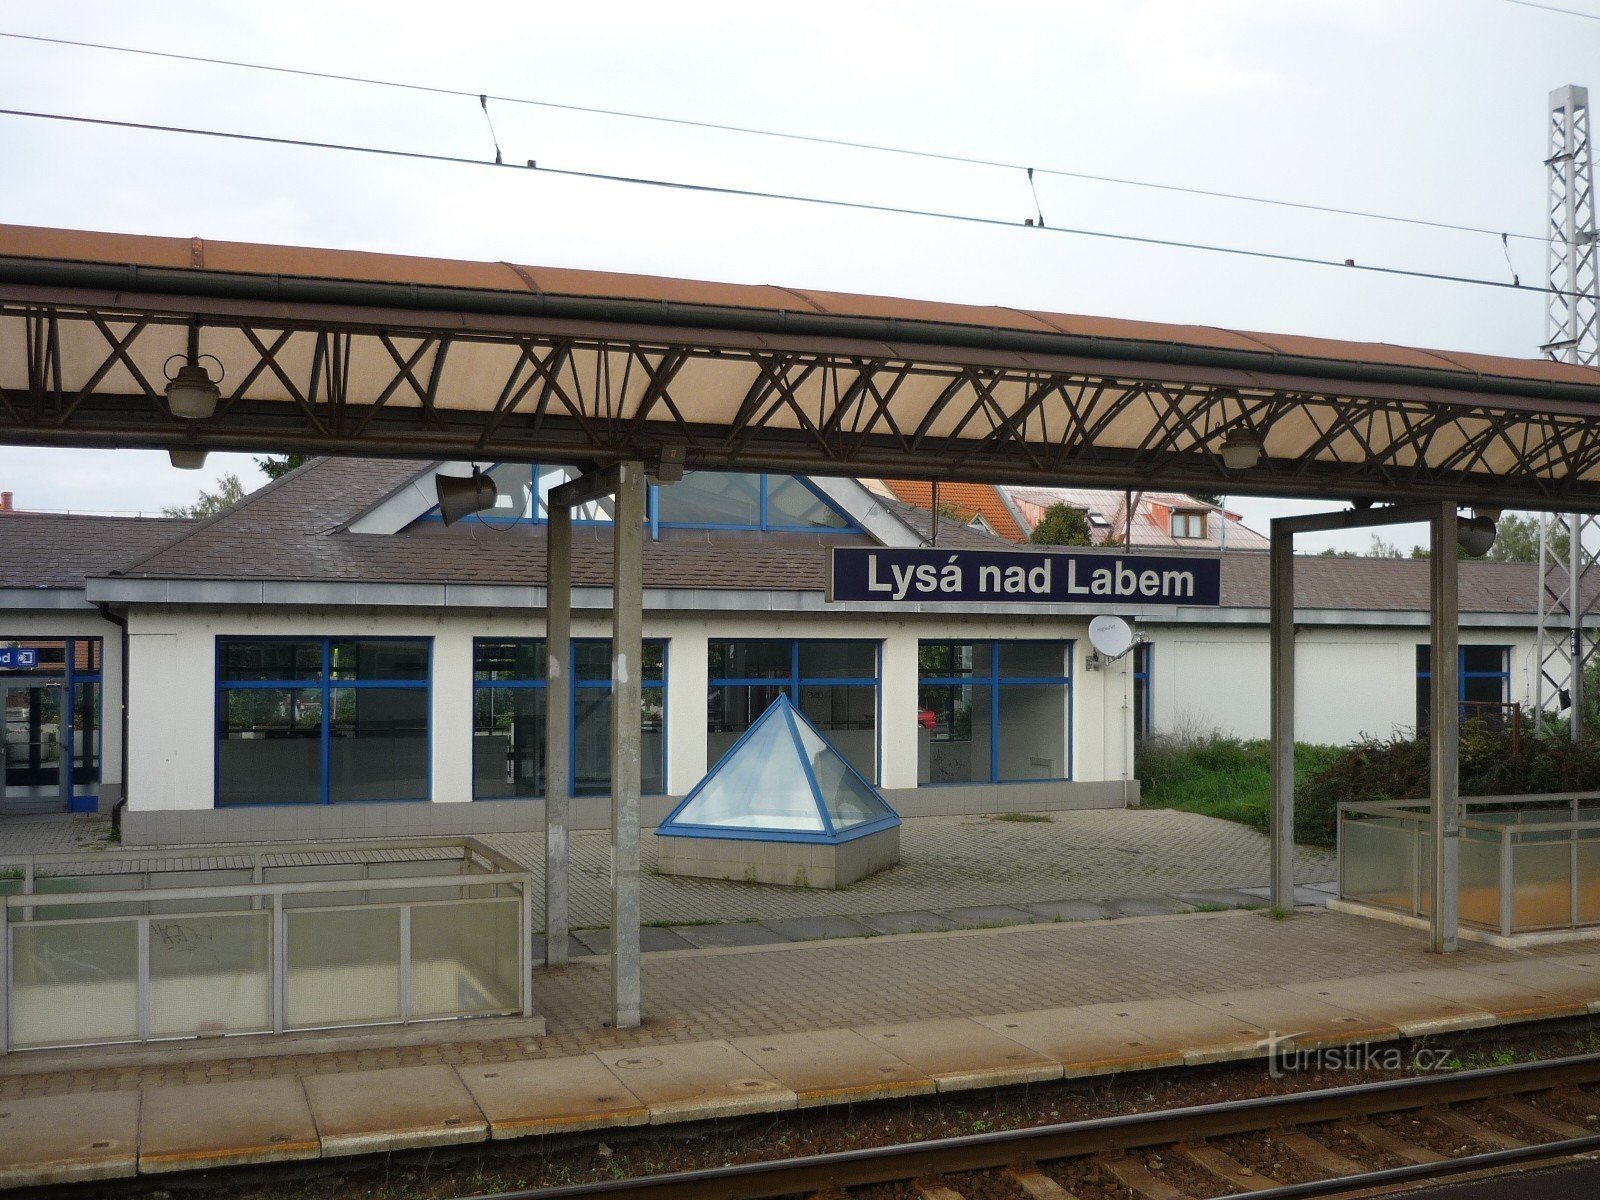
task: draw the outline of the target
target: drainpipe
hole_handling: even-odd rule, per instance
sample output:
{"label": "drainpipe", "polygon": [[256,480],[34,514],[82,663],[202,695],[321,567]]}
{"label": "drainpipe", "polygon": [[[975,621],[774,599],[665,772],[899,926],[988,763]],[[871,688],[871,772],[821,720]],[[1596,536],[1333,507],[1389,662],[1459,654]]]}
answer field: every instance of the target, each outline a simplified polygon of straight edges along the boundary
{"label": "drainpipe", "polygon": [[122,813],[127,801],[129,749],[128,744],[129,659],[128,626],[126,617],[114,613],[107,602],[102,601],[95,604],[102,619],[118,627],[120,631],[119,645],[120,687],[119,707],[120,711],[119,797],[112,810],[111,817],[112,828],[120,835]]}

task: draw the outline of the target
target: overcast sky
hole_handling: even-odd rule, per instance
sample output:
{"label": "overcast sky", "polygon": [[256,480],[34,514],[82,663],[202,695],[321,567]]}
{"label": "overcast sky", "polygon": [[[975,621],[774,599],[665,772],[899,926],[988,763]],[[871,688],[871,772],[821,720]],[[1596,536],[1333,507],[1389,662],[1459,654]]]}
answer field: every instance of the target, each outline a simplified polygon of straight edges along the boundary
{"label": "overcast sky", "polygon": [[[1075,3],[470,3],[89,3],[0,3],[0,29],[282,65],[924,149],[979,158],[1442,220],[1516,233],[1541,233],[1548,91],[1567,82],[1599,84],[1600,22],[1500,0],[1092,0]],[[1277,263],[1021,228],[992,228],[762,200],[708,197],[523,173],[0,118],[0,222],[326,246],[791,285],[1527,355],[1543,340],[1543,305],[1536,294]],[[477,101],[0,39],[1,106],[493,158],[489,131]],[[491,102],[506,160],[1021,219],[1035,211],[1024,173]],[[1228,245],[1503,280],[1541,276],[1543,246],[1512,239],[1509,268],[1500,239],[1041,175],[1038,196],[1048,225]],[[203,473],[172,471],[161,453],[0,450],[0,482],[23,507],[147,511],[188,499],[225,469],[260,483],[250,458],[216,455]],[[1307,505],[1237,500],[1251,523]],[[1304,541],[1366,548],[1370,533]],[[1561,0],[1599,17],[1598,0]]]}

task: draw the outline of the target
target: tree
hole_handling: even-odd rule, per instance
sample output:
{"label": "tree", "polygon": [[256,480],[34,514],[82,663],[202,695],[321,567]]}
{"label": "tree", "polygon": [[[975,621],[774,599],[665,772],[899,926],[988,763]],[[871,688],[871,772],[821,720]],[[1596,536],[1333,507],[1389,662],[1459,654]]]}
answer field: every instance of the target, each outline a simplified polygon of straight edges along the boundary
{"label": "tree", "polygon": [[188,518],[202,518],[214,515],[240,501],[247,494],[237,475],[229,473],[219,477],[215,491],[202,491],[196,502],[191,505],[165,506],[162,511],[167,517]]}
{"label": "tree", "polygon": [[[1539,518],[1533,515],[1523,516],[1513,513],[1505,513],[1499,519],[1495,541],[1486,558],[1497,562],[1536,562],[1538,558]],[[1552,549],[1561,561],[1565,561],[1569,548],[1569,538],[1563,530],[1552,537]]]}
{"label": "tree", "polygon": [[1353,551],[1328,547],[1319,552],[1319,556],[1323,557],[1342,558],[1354,558],[1359,556]]}
{"label": "tree", "polygon": [[1375,532],[1372,536],[1371,545],[1365,557],[1396,559],[1404,557],[1403,553],[1395,543],[1387,541]]}
{"label": "tree", "polygon": [[1049,505],[1028,538],[1033,544],[1063,546],[1089,546],[1094,544],[1086,512],[1062,503]]}
{"label": "tree", "polygon": [[1189,493],[1191,498],[1203,504],[1209,505],[1216,508],[1222,508],[1223,497],[1219,494],[1211,494]]}
{"label": "tree", "polygon": [[271,456],[255,459],[256,466],[271,480],[275,480],[292,470],[304,464],[309,456],[298,454],[289,454],[281,456]]}

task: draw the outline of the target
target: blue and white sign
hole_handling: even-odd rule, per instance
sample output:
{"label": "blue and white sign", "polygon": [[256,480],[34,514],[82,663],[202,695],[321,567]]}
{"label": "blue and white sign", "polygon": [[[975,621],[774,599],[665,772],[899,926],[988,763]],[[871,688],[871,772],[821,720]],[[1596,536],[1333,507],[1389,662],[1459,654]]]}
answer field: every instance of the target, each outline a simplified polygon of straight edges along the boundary
{"label": "blue and white sign", "polygon": [[1091,606],[1126,604],[1216,606],[1220,604],[1220,558],[1152,555],[1058,552],[833,547],[831,553],[827,599],[832,602],[924,603],[928,602],[1076,604]]}
{"label": "blue and white sign", "polygon": [[0,669],[35,669],[38,665],[38,650],[31,648],[7,647],[0,647]]}

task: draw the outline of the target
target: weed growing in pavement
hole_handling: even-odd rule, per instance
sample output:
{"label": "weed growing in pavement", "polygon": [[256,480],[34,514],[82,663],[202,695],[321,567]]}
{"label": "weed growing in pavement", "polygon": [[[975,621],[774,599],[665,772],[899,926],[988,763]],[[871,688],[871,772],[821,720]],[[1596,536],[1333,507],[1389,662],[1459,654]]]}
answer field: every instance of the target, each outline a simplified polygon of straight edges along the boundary
{"label": "weed growing in pavement", "polygon": [[1047,814],[1016,812],[1009,812],[994,815],[989,819],[999,822],[1022,823],[1053,823],[1053,817]]}
{"label": "weed growing in pavement", "polygon": [[1269,911],[1270,918],[1275,921],[1282,921],[1287,919],[1291,914],[1291,910],[1281,907],[1272,907]]}

